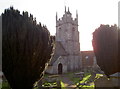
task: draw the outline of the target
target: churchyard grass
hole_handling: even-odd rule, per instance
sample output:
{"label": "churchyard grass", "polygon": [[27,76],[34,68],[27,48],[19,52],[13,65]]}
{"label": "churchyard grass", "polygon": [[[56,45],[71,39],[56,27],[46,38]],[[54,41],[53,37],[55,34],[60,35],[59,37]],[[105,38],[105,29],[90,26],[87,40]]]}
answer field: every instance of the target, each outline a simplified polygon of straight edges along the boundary
{"label": "churchyard grass", "polygon": [[50,83],[51,82],[47,82],[43,84],[42,87],[56,87],[57,85],[57,83],[56,82]]}
{"label": "churchyard grass", "polygon": [[0,83],[0,88],[5,89],[11,89],[8,82],[6,81],[2,81],[4,82]]}
{"label": "churchyard grass", "polygon": [[60,84],[61,82],[61,89],[66,89],[64,84],[61,80]]}

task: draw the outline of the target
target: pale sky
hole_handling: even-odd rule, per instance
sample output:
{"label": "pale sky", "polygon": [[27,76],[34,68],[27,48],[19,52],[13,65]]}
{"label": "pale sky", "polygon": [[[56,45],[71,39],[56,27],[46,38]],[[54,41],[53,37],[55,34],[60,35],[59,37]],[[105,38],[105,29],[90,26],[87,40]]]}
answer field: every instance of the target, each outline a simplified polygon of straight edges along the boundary
{"label": "pale sky", "polygon": [[92,47],[91,39],[92,41],[92,32],[102,24],[106,24],[113,25],[118,23],[118,1],[120,0],[0,0],[0,15],[3,11],[4,13],[4,9],[8,8],[11,6],[12,6],[16,9],[17,9],[22,12],[23,11],[27,11],[32,14],[33,14],[34,17],[36,17],[37,22],[41,22],[41,23],[46,25],[51,34],[54,35],[56,31],[56,27],[55,29],[56,24],[56,20],[55,18],[56,12],[58,13],[58,17],[61,18],[63,16],[64,12],[64,8],[69,6],[70,11],[74,19],[76,12],[77,9],[78,13],[78,21],[79,27],[78,29],[80,33],[80,48],[82,51],[85,50],[90,50],[94,49]]}

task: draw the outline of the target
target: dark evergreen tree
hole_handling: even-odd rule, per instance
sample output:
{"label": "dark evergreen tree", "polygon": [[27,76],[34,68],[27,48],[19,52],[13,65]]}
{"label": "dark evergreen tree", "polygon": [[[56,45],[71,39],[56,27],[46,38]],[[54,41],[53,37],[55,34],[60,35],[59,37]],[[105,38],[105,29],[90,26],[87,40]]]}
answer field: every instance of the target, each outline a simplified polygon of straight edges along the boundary
{"label": "dark evergreen tree", "polygon": [[31,14],[29,18],[28,12],[23,12],[23,14],[21,16],[20,11],[16,10],[12,7],[9,8],[11,9],[6,9],[2,15],[2,56],[3,72],[10,85],[12,89],[32,89],[33,85],[35,82],[36,81],[42,77],[44,70],[47,64],[50,60],[51,56],[53,52],[52,51],[53,48],[52,37],[51,37],[49,32],[46,27],[42,26],[40,25],[42,24],[36,24],[36,20],[33,20],[33,16]]}
{"label": "dark evergreen tree", "polygon": [[118,72],[120,72],[120,58],[118,58],[118,55],[120,55],[120,52],[118,52],[118,47],[120,44],[118,44],[118,37],[119,37],[120,40],[120,36],[118,36],[118,32],[118,28],[117,25],[112,26],[106,25],[101,25],[100,27],[96,29],[93,33],[93,42],[92,40],[94,52],[97,60],[97,64],[100,66],[101,70],[103,70],[108,77],[111,74]]}

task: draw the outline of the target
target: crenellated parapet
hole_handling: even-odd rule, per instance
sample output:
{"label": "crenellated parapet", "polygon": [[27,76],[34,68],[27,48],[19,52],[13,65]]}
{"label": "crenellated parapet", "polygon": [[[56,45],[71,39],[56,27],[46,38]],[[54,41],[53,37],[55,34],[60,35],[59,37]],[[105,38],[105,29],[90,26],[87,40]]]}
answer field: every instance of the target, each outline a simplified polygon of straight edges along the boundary
{"label": "crenellated parapet", "polygon": [[63,16],[63,17],[58,19],[57,14],[56,15],[56,26],[59,26],[66,23],[70,23],[70,24],[78,26],[78,15],[76,11],[76,18],[72,18],[72,14],[70,12],[68,7],[68,11],[67,12],[65,7],[65,12]]}

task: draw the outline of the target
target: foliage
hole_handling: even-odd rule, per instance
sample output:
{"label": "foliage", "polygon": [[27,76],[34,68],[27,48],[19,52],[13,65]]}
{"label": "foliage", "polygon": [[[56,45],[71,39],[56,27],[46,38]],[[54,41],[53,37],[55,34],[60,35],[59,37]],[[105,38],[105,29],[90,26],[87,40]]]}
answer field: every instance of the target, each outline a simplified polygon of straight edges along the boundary
{"label": "foliage", "polygon": [[11,89],[9,84],[8,81],[2,81],[0,84],[0,89]]}
{"label": "foliage", "polygon": [[[59,88],[58,85],[58,83],[56,82],[46,82],[41,86],[44,87],[49,87]],[[60,83],[61,89],[66,89],[64,84],[61,80]],[[54,88],[52,88],[52,89],[53,89]]]}
{"label": "foliage", "polygon": [[120,34],[118,37],[118,31],[119,31],[117,26],[116,25],[112,26],[106,25],[101,25],[100,27],[96,29],[93,33],[93,40],[92,42],[94,50],[95,55],[97,60],[97,64],[100,66],[101,70],[103,70],[108,77],[111,74],[118,72],[120,72],[120,58],[118,58],[118,56],[120,53],[119,51],[118,53],[118,45],[119,45],[120,45],[120,41],[119,40],[119,44],[118,43],[118,39],[120,39]]}
{"label": "foliage", "polygon": [[96,74],[95,80],[96,79],[98,79],[104,75],[102,74]]}
{"label": "foliage", "polygon": [[81,83],[86,83],[86,82],[91,76],[92,75],[88,75],[84,77],[82,81],[79,82]]}
{"label": "foliage", "polygon": [[94,82],[90,82],[90,79],[92,75],[90,73],[86,73],[81,81],[80,81],[75,85],[78,87],[82,89],[94,89]]}
{"label": "foliage", "polygon": [[63,82],[61,81],[60,80],[61,88],[62,89],[66,89],[66,88]]}
{"label": "foliage", "polygon": [[53,82],[49,83],[51,82],[46,82],[41,86],[44,87],[51,87],[55,86],[53,87],[57,86],[57,83],[55,82],[51,83]]}
{"label": "foliage", "polygon": [[53,43],[53,37],[51,37],[49,32],[46,27],[47,26],[41,26],[41,23],[37,24],[36,21],[37,20],[33,18],[33,15],[28,16],[28,12],[23,12],[23,14],[20,14],[20,12],[12,7],[9,8],[11,9],[5,9],[4,13],[2,15],[2,40],[2,48],[3,68],[3,72],[10,85],[12,89],[22,89],[26,88],[27,89],[31,89],[35,81],[39,79],[43,76],[43,72],[47,64],[50,60],[53,46],[52,41]]}
{"label": "foliage", "polygon": [[94,87],[94,84],[90,84],[92,85],[87,86],[89,85],[84,85],[80,88],[83,89],[94,89],[95,85]]}

